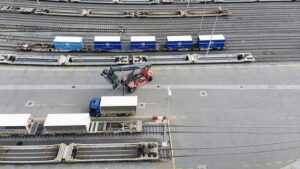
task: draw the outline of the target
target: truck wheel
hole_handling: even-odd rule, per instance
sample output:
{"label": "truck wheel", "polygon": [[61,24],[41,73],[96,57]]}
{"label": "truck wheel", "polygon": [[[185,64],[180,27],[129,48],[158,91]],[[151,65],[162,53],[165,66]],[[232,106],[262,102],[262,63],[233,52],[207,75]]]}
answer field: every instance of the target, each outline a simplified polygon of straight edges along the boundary
{"label": "truck wheel", "polygon": [[149,81],[152,81],[153,79],[153,77],[151,75],[149,78]]}
{"label": "truck wheel", "polygon": [[128,88],[128,92],[131,93],[132,93],[137,89],[135,88]]}

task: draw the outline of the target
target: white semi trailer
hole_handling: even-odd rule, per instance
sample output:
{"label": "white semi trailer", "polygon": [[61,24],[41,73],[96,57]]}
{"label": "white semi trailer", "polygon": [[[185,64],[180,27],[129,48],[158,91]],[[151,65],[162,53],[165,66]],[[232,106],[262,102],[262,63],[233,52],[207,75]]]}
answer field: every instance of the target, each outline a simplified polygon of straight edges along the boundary
{"label": "white semi trailer", "polygon": [[135,115],[137,111],[138,100],[138,96],[104,96],[97,98],[93,98],[90,102],[89,108],[89,112],[91,116],[102,116],[121,115]]}

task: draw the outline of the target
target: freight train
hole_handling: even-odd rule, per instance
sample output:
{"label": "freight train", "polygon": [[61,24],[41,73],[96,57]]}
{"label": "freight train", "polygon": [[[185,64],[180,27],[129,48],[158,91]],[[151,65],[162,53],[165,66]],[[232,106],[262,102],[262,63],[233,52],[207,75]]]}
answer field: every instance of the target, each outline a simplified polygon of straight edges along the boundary
{"label": "freight train", "polygon": [[84,37],[79,37],[56,36],[52,44],[30,44],[26,43],[18,44],[17,49],[25,51],[57,51],[61,52],[70,51],[86,52],[90,51],[94,52],[107,51],[120,51],[124,52],[145,51],[159,51],[182,50],[198,50],[215,49],[219,50],[226,49],[226,37],[222,34],[217,35],[199,35],[196,44],[193,43],[193,38],[191,35],[183,36],[166,36],[166,44],[158,45],[155,36],[130,36],[130,46],[122,42],[121,36],[95,36],[93,43],[93,47],[90,47],[84,43]]}
{"label": "freight train", "polygon": [[126,121],[91,121],[89,114],[85,113],[78,113],[74,114],[48,114],[44,122],[38,122],[34,120],[31,114],[0,114],[0,136],[11,136],[34,135],[40,135],[75,134],[107,134],[130,133],[137,133],[142,132],[142,121],[138,120]]}

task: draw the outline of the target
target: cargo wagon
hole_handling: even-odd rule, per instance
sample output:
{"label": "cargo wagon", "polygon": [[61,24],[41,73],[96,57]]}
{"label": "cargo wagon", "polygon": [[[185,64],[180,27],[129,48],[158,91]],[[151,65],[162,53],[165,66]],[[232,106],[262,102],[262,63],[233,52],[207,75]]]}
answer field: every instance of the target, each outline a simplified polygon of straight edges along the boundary
{"label": "cargo wagon", "polygon": [[116,49],[121,50],[122,47],[121,42],[121,37],[119,36],[95,36],[94,41],[94,49],[107,50],[111,50]]}
{"label": "cargo wagon", "polygon": [[56,36],[53,42],[55,47],[55,49],[66,50],[82,50],[84,47],[84,41],[83,37],[70,37],[60,36]]}

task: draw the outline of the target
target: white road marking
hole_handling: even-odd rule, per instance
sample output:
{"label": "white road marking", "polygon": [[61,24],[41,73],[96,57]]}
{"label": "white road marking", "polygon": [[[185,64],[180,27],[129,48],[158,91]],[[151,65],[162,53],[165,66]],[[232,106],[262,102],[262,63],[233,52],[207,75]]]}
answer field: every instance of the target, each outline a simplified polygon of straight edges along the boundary
{"label": "white road marking", "polygon": [[170,86],[167,86],[168,92],[168,96],[172,96],[172,92]]}
{"label": "white road marking", "polygon": [[60,104],[60,106],[74,106],[76,104]]}
{"label": "white road marking", "polygon": [[105,85],[0,85],[0,90],[70,90],[87,89],[111,89],[111,86]]}
{"label": "white road marking", "polygon": [[[172,95],[171,88],[174,89],[192,89],[205,90],[209,89],[220,90],[300,90],[300,85],[246,85],[234,84],[232,85],[160,85],[160,89],[168,89],[168,95]],[[94,89],[111,89],[111,86],[105,85],[0,85],[0,90],[82,90],[89,89],[87,90]],[[157,89],[157,85],[146,85],[140,88],[147,89]],[[71,86],[75,86],[74,88]]]}
{"label": "white road marking", "polygon": [[15,110],[16,108],[16,106],[14,105],[0,105],[0,110],[6,111],[7,110]]}
{"label": "white road marking", "polygon": [[42,106],[46,106],[46,104],[36,104],[33,106],[41,107]]}
{"label": "white road marking", "polygon": [[0,110],[14,110],[16,108],[12,107],[0,107]]}
{"label": "white road marking", "polygon": [[0,108],[0,111],[15,111],[16,109],[15,108],[11,109],[4,109]]}

